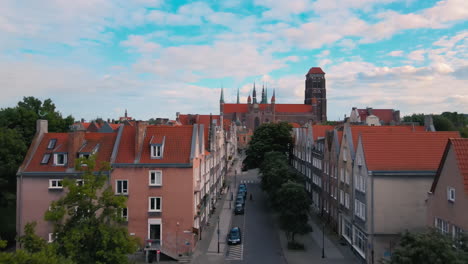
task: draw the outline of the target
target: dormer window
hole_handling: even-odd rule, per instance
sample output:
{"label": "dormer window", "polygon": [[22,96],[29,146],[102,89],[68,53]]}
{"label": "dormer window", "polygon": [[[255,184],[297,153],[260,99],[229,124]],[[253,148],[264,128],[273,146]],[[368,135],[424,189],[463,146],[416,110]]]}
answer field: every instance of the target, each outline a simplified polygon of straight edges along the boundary
{"label": "dormer window", "polygon": [[455,202],[455,188],[451,187],[448,187],[447,191],[447,195],[448,201],[453,202]]}
{"label": "dormer window", "polygon": [[55,153],[54,156],[54,165],[58,166],[62,166],[66,164],[67,162],[67,153]]}
{"label": "dormer window", "polygon": [[87,159],[89,159],[90,153],[79,153],[79,158],[83,158],[83,157]]}
{"label": "dormer window", "polygon": [[50,139],[49,143],[48,144],[47,149],[53,149],[55,147],[57,140],[58,139]]}
{"label": "dormer window", "polygon": [[162,156],[162,145],[151,145],[151,158],[161,158]]}

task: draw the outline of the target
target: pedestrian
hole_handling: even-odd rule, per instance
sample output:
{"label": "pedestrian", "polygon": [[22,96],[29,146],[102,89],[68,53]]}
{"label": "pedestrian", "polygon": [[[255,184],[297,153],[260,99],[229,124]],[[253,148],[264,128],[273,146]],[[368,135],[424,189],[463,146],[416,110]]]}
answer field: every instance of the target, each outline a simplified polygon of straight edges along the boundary
{"label": "pedestrian", "polygon": [[250,200],[253,200],[252,195],[250,192]]}

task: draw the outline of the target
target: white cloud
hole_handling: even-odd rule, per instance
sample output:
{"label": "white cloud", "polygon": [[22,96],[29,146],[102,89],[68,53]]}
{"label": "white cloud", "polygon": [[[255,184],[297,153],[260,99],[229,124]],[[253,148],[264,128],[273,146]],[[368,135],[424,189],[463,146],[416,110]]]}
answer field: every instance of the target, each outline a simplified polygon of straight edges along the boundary
{"label": "white cloud", "polygon": [[424,50],[417,50],[410,52],[407,57],[409,58],[408,59],[415,61],[424,61],[425,59],[425,54],[428,52]]}
{"label": "white cloud", "polygon": [[311,9],[310,3],[306,0],[291,0],[287,1],[267,0],[255,0],[254,3],[255,5],[262,6],[268,8],[268,10],[262,13],[262,17],[269,19],[283,19],[288,20],[291,15],[295,15],[303,13]]}
{"label": "white cloud", "polygon": [[120,44],[123,46],[131,48],[141,53],[150,53],[156,51],[160,49],[160,45],[156,43],[147,40],[144,36],[135,35],[132,35],[128,36],[127,40],[121,42]]}
{"label": "white cloud", "polygon": [[387,54],[388,55],[394,57],[398,57],[403,56],[403,51],[401,50],[394,50],[396,51],[392,51]]}

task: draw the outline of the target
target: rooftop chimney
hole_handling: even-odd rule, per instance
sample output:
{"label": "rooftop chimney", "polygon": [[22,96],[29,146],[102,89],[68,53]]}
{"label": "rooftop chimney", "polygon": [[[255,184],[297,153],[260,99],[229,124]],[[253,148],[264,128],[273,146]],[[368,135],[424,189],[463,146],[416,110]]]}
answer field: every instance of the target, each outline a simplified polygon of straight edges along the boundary
{"label": "rooftop chimney", "polygon": [[67,153],[68,151],[67,158],[68,168],[74,168],[75,164],[75,158],[77,157],[77,153],[80,147],[83,145],[84,141],[85,131],[81,130],[75,130],[77,131],[69,132],[68,135],[68,144]]}
{"label": "rooftop chimney", "polygon": [[141,154],[143,147],[143,143],[145,135],[147,124],[148,126],[148,123],[143,121],[136,121],[135,128],[136,129],[135,136],[135,162],[139,162],[141,155]]}

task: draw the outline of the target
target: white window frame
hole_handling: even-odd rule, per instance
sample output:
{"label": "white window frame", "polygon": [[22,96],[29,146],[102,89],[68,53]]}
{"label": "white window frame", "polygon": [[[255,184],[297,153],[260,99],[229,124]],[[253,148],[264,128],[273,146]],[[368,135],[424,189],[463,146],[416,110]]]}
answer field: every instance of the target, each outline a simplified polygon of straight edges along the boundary
{"label": "white window frame", "polygon": [[63,189],[63,180],[61,179],[49,179],[49,189]]}
{"label": "white window frame", "polygon": [[[162,171],[160,170],[150,170],[149,173],[149,186],[162,186]],[[154,184],[153,181],[153,174],[154,176]],[[158,183],[158,179],[159,177],[159,181]]]}
{"label": "white window frame", "polygon": [[455,190],[456,189],[452,187],[448,187],[447,190],[447,197],[448,201],[453,202],[455,202],[456,195]]}
{"label": "white window frame", "polygon": [[[148,211],[151,212],[161,212],[162,210],[162,197],[149,197],[148,202],[149,202],[148,207]],[[156,208],[151,208],[151,202],[154,198],[155,202],[154,203],[155,207]],[[157,207],[156,209],[157,205],[157,201],[159,198],[159,210]]]}
{"label": "white window frame", "polygon": [[48,233],[48,243],[52,243],[55,239],[54,238],[54,233]]}
{"label": "white window frame", "polygon": [[48,164],[50,159],[51,154],[49,153],[45,153],[42,159],[41,160],[41,164]]}
{"label": "white window frame", "polygon": [[[124,220],[128,222],[128,207],[124,207],[126,208],[122,208],[121,212],[121,216]],[[126,214],[123,213],[126,212]]]}
{"label": "white window frame", "polygon": [[79,186],[83,186],[84,184],[84,180],[82,179],[76,179],[76,185]]}
{"label": "white window frame", "polygon": [[341,188],[340,191],[340,204],[344,205],[344,192]]}
{"label": "white window frame", "polygon": [[349,201],[350,203],[349,199],[349,195],[346,191],[345,194],[345,200],[344,198],[345,202],[344,200],[345,204],[345,206],[348,210],[350,207]]}
{"label": "white window frame", "polygon": [[[54,165],[59,166],[63,166],[67,164],[67,153],[54,153]],[[63,163],[58,163],[58,155],[63,155]]]}
{"label": "white window frame", "polygon": [[[129,184],[128,180],[120,179],[115,181],[116,185],[115,186],[115,194],[118,195],[128,195],[129,191]],[[125,191],[124,189],[123,182],[126,182],[127,184]],[[121,192],[117,191],[119,190],[119,184],[122,184],[121,189],[122,190]]]}
{"label": "white window frame", "polygon": [[56,145],[57,139],[55,138],[51,139],[50,139],[47,146],[47,149],[53,149]]}
{"label": "white window frame", "polygon": [[344,169],[342,166],[340,169],[340,181],[343,182],[345,181],[344,176]]}
{"label": "white window frame", "polygon": [[162,155],[163,149],[162,145],[151,145],[150,150],[151,158],[162,158]]}

